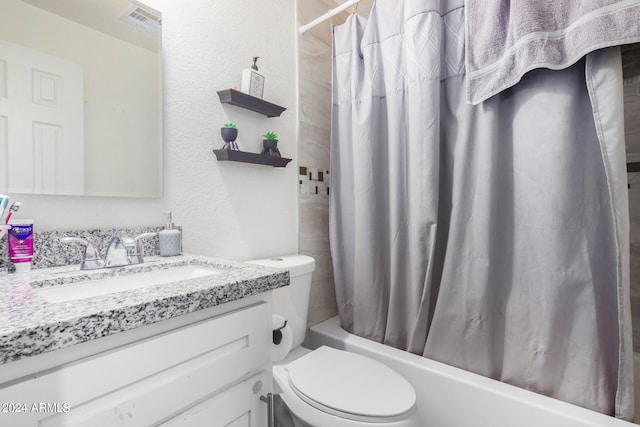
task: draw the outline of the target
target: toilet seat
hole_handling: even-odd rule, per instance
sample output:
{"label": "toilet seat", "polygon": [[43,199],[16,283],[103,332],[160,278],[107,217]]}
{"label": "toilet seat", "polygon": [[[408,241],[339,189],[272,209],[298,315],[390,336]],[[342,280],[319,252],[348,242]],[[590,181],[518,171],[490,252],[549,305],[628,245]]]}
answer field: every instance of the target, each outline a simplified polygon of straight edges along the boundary
{"label": "toilet seat", "polygon": [[374,423],[394,422],[404,420],[416,410],[416,395],[412,386],[400,375],[385,365],[372,359],[357,354],[326,347],[322,347],[290,363],[287,368],[290,387],[299,398],[311,406],[323,412],[354,421]]}

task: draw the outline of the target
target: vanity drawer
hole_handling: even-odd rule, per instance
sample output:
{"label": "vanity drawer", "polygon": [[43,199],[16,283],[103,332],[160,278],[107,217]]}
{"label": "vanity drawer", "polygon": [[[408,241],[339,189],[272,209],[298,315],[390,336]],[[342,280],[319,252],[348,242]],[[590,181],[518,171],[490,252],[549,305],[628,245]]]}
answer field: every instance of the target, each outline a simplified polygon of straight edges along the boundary
{"label": "vanity drawer", "polygon": [[0,390],[0,401],[26,402],[28,407],[33,403],[60,404],[60,411],[40,412],[27,411],[23,414],[13,414],[7,420],[13,425],[32,425],[38,419],[41,426],[85,425],[96,426],[129,425],[134,426],[147,425],[171,418],[198,402],[247,378],[260,370],[269,367],[270,307],[268,303],[258,303],[248,307],[189,325],[69,364]]}

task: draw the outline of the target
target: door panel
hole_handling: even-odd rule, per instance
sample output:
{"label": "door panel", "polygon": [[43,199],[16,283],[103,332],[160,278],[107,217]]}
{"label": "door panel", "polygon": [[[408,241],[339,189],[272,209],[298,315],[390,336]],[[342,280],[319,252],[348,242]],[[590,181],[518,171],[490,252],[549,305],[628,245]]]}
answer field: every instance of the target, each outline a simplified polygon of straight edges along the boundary
{"label": "door panel", "polygon": [[[80,65],[12,43],[0,41],[0,116],[5,117],[6,137],[3,169],[8,171],[8,182],[4,183],[0,180],[0,190],[23,193],[49,193],[82,194],[84,190],[84,120],[83,71]],[[13,163],[8,163],[7,158],[13,159]]]}

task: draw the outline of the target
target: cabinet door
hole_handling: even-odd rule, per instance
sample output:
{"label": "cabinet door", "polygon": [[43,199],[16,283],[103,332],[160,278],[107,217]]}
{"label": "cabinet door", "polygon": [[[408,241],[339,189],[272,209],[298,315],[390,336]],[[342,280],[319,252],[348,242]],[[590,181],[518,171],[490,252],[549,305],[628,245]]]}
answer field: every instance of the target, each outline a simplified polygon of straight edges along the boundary
{"label": "cabinet door", "polygon": [[200,427],[204,426],[217,427],[267,427],[267,405],[259,399],[262,394],[266,395],[267,391],[262,387],[256,386],[269,380],[270,372],[261,372],[261,373],[228,389],[217,394],[196,406],[164,423],[159,425],[163,427]]}
{"label": "cabinet door", "polygon": [[0,389],[0,402],[21,402],[66,405],[19,414],[0,414],[0,425],[53,427],[72,426],[110,427],[115,426],[146,426],[165,421],[269,366],[270,313],[269,304],[261,303],[251,306],[87,358],[30,380],[16,383]]}

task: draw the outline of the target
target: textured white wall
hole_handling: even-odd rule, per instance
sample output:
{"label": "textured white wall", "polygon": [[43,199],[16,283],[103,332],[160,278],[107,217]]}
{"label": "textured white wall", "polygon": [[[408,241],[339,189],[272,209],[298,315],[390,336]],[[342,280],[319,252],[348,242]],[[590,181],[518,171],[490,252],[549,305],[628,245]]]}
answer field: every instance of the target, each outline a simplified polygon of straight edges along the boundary
{"label": "textured white wall", "polygon": [[[184,227],[183,245],[185,252],[242,260],[298,252],[297,164],[297,105],[295,9],[294,0],[184,0],[146,0],[146,4],[163,12],[164,134],[164,197],[160,199],[136,199],[46,196],[15,196],[24,203],[20,216],[35,218],[37,230],[147,225],[162,224],[162,212],[174,211],[174,221]],[[222,124],[231,121],[239,126],[239,144],[243,150],[257,152],[261,149],[261,134],[274,130],[280,137],[279,147],[283,156],[295,159],[285,168],[216,161],[211,149],[223,146],[218,130]],[[266,74],[265,99],[288,108],[280,118],[270,118],[232,106],[220,104],[216,91],[240,84],[242,68],[250,66],[252,56],[260,56],[259,67]]]}

